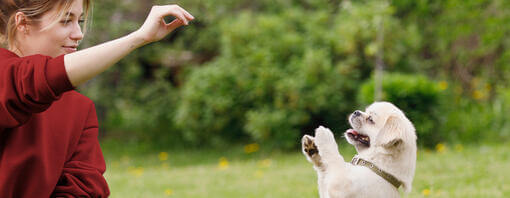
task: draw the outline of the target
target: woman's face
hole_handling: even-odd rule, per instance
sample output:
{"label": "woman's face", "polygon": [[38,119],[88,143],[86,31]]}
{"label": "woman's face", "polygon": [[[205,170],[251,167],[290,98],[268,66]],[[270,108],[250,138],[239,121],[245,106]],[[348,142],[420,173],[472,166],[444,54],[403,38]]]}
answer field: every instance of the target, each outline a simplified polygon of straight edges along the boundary
{"label": "woman's face", "polygon": [[[56,18],[60,14],[61,10],[54,9],[46,13],[38,20],[39,22],[28,26],[28,30],[25,34],[22,41],[19,41],[21,51],[24,56],[39,54],[54,57],[64,54],[75,52],[79,43],[83,39],[83,35],[80,24],[84,22],[82,21],[83,13],[83,0],[74,0],[69,12],[64,14],[61,18]],[[56,19],[58,22],[53,25]]]}

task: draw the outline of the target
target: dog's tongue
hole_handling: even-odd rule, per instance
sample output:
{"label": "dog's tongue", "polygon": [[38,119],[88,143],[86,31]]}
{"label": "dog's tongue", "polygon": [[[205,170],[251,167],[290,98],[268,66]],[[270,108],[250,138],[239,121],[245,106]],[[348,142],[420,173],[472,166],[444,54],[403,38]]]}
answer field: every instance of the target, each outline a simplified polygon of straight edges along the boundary
{"label": "dog's tongue", "polygon": [[349,131],[353,134],[357,136],[358,134],[358,132],[353,129],[349,129]]}

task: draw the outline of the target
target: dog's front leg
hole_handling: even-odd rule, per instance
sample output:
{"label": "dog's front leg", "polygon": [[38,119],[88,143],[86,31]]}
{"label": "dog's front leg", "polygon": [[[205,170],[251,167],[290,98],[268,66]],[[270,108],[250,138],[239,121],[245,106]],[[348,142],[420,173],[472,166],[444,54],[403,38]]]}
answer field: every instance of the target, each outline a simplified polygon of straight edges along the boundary
{"label": "dog's front leg", "polygon": [[311,162],[313,164],[318,176],[318,189],[320,197],[321,198],[329,198],[328,194],[326,190],[325,178],[326,174],[325,172],[326,168],[324,164],[322,162],[321,157],[319,154],[317,147],[314,142],[314,137],[307,135],[306,135],[302,137],[302,151],[305,156],[306,156],[307,160]]}
{"label": "dog's front leg", "polygon": [[305,156],[306,156],[307,160],[311,162],[316,168],[322,169],[322,163],[321,156],[319,156],[319,153],[317,147],[314,142],[314,137],[308,135],[304,135],[302,138],[302,151]]}
{"label": "dog's front leg", "polygon": [[345,170],[345,163],[343,157],[338,150],[338,146],[334,138],[333,132],[327,128],[320,126],[315,130],[315,134],[314,143],[318,151],[324,170],[321,171],[322,175],[319,175],[319,188],[321,196],[325,198],[344,197],[344,196],[338,194],[338,190],[335,183],[340,181]]}
{"label": "dog's front leg", "polygon": [[320,126],[315,131],[315,135],[314,144],[316,148],[321,159],[322,164],[326,167],[336,167],[340,166],[344,163],[344,159],[340,154],[338,150],[338,146],[334,138],[332,131],[327,128]]}

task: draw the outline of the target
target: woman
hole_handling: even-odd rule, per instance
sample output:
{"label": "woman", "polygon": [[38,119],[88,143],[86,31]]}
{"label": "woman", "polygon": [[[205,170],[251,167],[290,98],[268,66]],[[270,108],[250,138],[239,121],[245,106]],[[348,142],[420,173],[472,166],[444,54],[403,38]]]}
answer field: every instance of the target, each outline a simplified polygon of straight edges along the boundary
{"label": "woman", "polygon": [[[84,36],[80,26],[87,14],[92,0],[2,0],[0,7],[0,34],[9,49],[0,48],[0,197],[107,197],[109,193],[108,186],[103,176],[105,169],[105,162],[97,140],[98,124],[94,105],[89,99],[73,90],[78,86],[105,70],[136,48],[161,39],[180,26],[186,25],[195,18],[177,5],[156,6],[152,8],[145,22],[137,31],[118,39],[80,51],[75,50]],[[169,15],[177,18],[167,25],[162,18]]]}

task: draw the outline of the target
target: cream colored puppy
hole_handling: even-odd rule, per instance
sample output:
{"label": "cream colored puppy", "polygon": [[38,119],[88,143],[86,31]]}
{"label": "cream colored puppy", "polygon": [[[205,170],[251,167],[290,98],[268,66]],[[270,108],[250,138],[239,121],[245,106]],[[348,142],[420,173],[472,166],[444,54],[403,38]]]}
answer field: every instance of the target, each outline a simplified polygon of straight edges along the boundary
{"label": "cream colored puppy", "polygon": [[366,112],[356,111],[350,115],[349,120],[352,129],[347,130],[344,134],[348,142],[355,146],[358,153],[351,163],[346,163],[340,154],[332,132],[328,129],[321,126],[315,130],[315,137],[305,135],[302,139],[302,150],[308,161],[312,162],[318,175],[318,185],[320,198],[387,197],[401,197],[398,188],[402,187],[406,192],[410,192],[414,175],[416,162],[416,136],[414,126],[399,108],[388,102],[375,102],[366,108]]}

